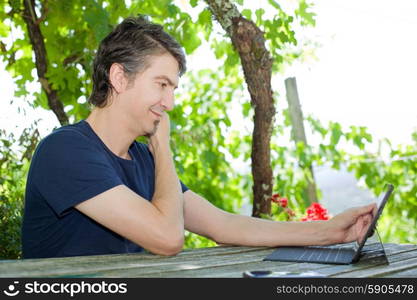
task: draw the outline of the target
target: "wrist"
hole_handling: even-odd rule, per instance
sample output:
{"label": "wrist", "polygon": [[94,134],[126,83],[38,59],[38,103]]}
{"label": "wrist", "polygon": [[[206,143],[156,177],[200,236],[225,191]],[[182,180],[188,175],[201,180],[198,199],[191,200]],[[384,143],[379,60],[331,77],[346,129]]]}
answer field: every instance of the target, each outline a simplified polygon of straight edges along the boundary
{"label": "wrist", "polygon": [[151,150],[152,153],[154,154],[162,152],[162,153],[171,152],[169,141],[161,141],[157,139],[151,139],[149,142],[149,146]]}
{"label": "wrist", "polygon": [[331,227],[332,229],[332,223],[329,219],[329,221],[314,221],[317,225],[317,236],[319,237],[319,241],[320,245],[325,245],[334,244],[335,238],[332,233]]}

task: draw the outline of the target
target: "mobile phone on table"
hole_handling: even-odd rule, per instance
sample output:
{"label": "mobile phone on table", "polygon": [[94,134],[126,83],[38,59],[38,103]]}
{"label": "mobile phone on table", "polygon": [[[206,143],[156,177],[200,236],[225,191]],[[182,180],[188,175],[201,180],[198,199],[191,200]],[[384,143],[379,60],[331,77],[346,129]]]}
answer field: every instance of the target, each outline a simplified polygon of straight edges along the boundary
{"label": "mobile phone on table", "polygon": [[243,277],[246,278],[322,278],[327,277],[323,274],[321,274],[313,271],[297,272],[282,272],[268,271],[260,270],[258,271],[247,271],[243,272]]}

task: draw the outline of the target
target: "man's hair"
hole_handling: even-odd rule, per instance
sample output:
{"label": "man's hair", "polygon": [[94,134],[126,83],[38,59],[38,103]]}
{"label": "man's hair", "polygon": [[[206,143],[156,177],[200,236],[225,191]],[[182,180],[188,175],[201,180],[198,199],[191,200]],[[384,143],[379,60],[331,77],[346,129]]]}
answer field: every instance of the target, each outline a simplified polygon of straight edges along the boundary
{"label": "man's hair", "polygon": [[98,107],[103,107],[107,105],[107,100],[113,89],[114,89],[109,79],[110,66],[114,63],[118,63],[123,67],[126,77],[130,80],[134,79],[137,74],[146,70],[149,66],[149,58],[153,55],[161,55],[169,52],[177,61],[179,66],[179,77],[186,71],[186,64],[185,55],[180,45],[174,38],[164,31],[162,26],[150,22],[143,16],[138,17],[129,17],[113,29],[101,42],[94,61],[93,70],[93,90],[88,100],[92,104]]}

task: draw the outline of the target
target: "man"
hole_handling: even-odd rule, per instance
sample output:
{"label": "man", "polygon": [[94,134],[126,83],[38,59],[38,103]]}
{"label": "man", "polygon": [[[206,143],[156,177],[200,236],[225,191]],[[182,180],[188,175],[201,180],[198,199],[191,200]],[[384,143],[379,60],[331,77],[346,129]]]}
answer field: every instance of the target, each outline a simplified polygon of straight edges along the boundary
{"label": "man", "polygon": [[[278,222],[231,214],[217,208],[181,183],[176,173],[169,143],[170,137],[169,118],[167,114],[174,106],[174,93],[181,75],[185,72],[185,57],[179,44],[158,25],[147,22],[144,18],[128,18],[115,28],[101,43],[94,62],[93,91],[89,100],[95,107],[87,119],[73,125],[65,126],[53,132],[39,144],[33,158],[27,181],[25,208],[22,230],[23,258],[72,256],[138,252],[144,249],[159,255],[175,255],[183,248],[184,229],[207,237],[221,244],[256,246],[304,245],[320,245],[353,241],[362,235],[373,209],[372,205],[349,210],[325,222]],[[135,141],[138,136],[149,136],[149,146]]]}

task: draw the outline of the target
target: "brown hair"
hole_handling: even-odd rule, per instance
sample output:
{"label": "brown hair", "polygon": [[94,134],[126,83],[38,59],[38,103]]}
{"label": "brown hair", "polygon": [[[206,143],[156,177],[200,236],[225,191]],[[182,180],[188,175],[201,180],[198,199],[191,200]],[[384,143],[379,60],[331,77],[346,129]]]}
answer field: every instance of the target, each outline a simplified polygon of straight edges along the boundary
{"label": "brown hair", "polygon": [[134,78],[136,74],[145,71],[149,64],[149,57],[153,55],[160,55],[165,53],[169,53],[177,60],[179,67],[179,77],[186,72],[186,62],[185,55],[180,45],[174,38],[164,31],[162,26],[150,22],[143,16],[137,17],[129,17],[117,26],[101,42],[94,61],[93,72],[93,90],[88,100],[92,104],[98,107],[103,107],[107,105],[107,100],[113,88],[109,79],[109,74],[110,68],[113,63],[119,63],[123,68],[125,73],[129,79]]}

